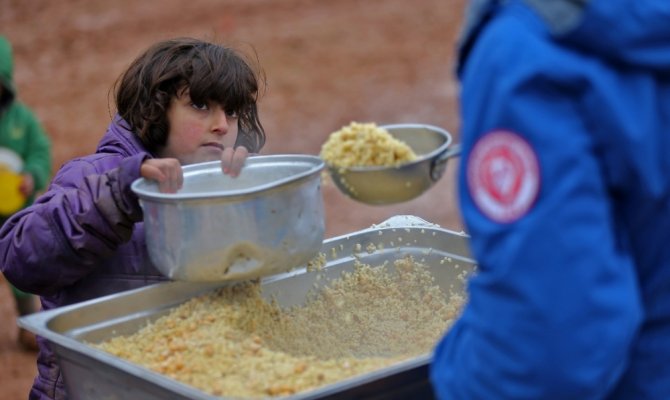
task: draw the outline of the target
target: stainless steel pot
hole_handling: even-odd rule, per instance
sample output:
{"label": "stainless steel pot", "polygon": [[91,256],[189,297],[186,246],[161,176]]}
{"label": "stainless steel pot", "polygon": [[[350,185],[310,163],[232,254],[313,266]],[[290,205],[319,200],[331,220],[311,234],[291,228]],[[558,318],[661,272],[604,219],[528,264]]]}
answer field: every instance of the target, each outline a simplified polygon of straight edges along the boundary
{"label": "stainless steel pot", "polygon": [[304,264],[316,256],[322,244],[325,229],[320,173],[324,165],[319,157],[306,155],[250,156],[237,179],[222,174],[219,161],[184,166],[184,186],[175,194],[160,193],[155,182],[141,178],[134,182],[131,187],[138,196],[143,209],[146,240],[149,256],[158,269],[170,279],[189,281],[219,281],[254,278],[286,271]]}
{"label": "stainless steel pot", "polygon": [[392,204],[411,200],[422,194],[441,178],[445,170],[447,160],[452,157],[460,155],[461,149],[460,144],[452,144],[452,136],[445,130],[435,126],[423,124],[396,124],[379,126],[389,132],[393,137],[404,142],[411,147],[418,157],[415,161],[392,167],[357,167],[343,168],[335,166],[327,166],[333,181],[340,191],[354,200],[373,205],[381,205]]}

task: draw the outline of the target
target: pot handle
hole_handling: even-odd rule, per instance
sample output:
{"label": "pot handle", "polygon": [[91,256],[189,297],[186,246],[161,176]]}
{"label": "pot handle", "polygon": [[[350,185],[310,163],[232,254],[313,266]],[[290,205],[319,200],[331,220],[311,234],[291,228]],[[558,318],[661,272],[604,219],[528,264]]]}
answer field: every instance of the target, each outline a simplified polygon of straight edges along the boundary
{"label": "pot handle", "polygon": [[448,159],[456,156],[460,156],[461,152],[461,144],[457,143],[452,145],[448,147],[446,151],[438,156],[433,162],[431,168],[431,179],[435,182],[439,180],[442,176],[446,168],[446,163]]}

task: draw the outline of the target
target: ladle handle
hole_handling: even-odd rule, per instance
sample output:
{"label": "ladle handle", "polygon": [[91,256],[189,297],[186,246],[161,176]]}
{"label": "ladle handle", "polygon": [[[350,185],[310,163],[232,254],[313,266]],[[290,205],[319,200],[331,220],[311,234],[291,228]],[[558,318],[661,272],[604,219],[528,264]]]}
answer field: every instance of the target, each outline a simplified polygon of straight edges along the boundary
{"label": "ladle handle", "polygon": [[435,182],[439,180],[442,176],[446,168],[446,163],[448,159],[457,156],[461,155],[461,144],[457,143],[449,146],[446,151],[435,159],[431,168],[431,179]]}

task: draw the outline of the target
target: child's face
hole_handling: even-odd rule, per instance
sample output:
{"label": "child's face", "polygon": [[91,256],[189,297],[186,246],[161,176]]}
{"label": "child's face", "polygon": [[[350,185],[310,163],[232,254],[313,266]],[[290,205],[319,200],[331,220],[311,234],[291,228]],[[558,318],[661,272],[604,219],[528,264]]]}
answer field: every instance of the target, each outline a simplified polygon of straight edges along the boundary
{"label": "child's face", "polygon": [[168,122],[170,127],[166,146],[159,152],[159,156],[165,158],[177,158],[182,165],[209,161],[220,160],[225,147],[234,147],[238,131],[238,116],[227,114],[219,104],[193,104],[187,90],[182,92],[171,100],[167,113]]}

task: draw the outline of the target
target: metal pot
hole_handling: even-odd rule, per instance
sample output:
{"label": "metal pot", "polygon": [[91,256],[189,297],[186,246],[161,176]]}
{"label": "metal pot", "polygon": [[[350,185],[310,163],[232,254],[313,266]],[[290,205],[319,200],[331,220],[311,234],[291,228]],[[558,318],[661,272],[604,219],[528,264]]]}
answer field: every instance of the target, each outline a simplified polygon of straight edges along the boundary
{"label": "metal pot", "polygon": [[134,182],[130,188],[138,195],[143,210],[146,242],[150,259],[164,275],[172,279],[190,281],[219,281],[255,278],[286,271],[306,263],[316,256],[322,244],[325,228],[320,173],[324,165],[319,157],[306,155],[275,155],[250,157],[236,179],[222,173],[219,161],[183,166],[184,184],[181,190],[174,194],[160,193],[155,182],[141,178]]}
{"label": "metal pot", "polygon": [[445,130],[435,126],[423,124],[396,124],[379,126],[389,132],[393,137],[406,143],[418,156],[417,160],[397,166],[383,167],[355,167],[343,168],[335,166],[327,166],[333,181],[340,191],[349,197],[357,201],[373,205],[379,205],[392,204],[411,200],[422,194],[441,178],[445,170],[447,160],[452,157],[460,155],[461,149],[460,144],[452,144],[452,136]]}

